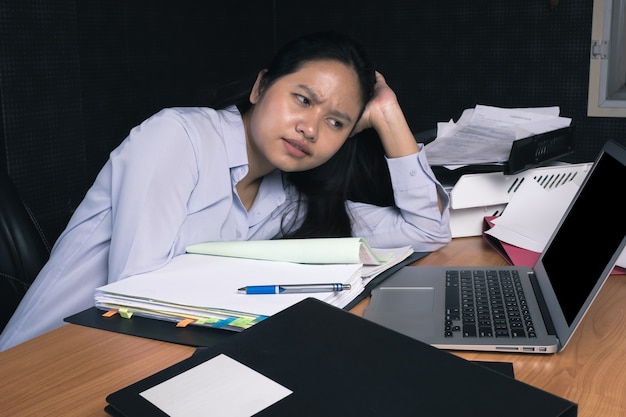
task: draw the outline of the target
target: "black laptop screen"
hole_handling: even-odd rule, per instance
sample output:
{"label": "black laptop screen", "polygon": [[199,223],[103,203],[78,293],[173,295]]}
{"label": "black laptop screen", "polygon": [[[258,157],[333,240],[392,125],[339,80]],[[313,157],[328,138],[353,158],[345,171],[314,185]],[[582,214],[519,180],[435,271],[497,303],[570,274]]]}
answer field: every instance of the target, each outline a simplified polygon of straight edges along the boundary
{"label": "black laptop screen", "polygon": [[543,263],[567,322],[570,326],[626,234],[626,217],[621,211],[616,201],[617,195],[621,194],[626,180],[626,166],[607,153],[603,153],[600,157],[574,204],[561,225],[559,231],[547,249],[543,257]]}

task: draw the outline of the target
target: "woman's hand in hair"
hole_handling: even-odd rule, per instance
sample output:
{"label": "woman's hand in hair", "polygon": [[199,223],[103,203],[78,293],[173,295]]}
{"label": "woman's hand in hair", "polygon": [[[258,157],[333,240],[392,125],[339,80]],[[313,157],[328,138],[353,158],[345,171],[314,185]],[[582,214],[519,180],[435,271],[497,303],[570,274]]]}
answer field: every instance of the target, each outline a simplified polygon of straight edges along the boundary
{"label": "woman's hand in hair", "polygon": [[382,74],[376,71],[376,82],[373,96],[367,104],[363,114],[354,129],[353,134],[357,133],[368,128],[374,128],[379,136],[385,150],[385,154],[390,158],[400,157],[419,152],[419,149],[399,104],[395,93],[387,84]]}

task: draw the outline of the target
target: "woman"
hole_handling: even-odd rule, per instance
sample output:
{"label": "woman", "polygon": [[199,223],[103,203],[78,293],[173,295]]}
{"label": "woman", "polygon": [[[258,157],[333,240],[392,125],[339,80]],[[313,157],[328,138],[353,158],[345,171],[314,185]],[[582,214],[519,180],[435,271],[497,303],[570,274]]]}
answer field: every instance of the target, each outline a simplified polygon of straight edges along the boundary
{"label": "woman", "polygon": [[[166,108],[132,130],[123,143],[115,149],[55,245],[50,258],[0,336],[0,351],[62,325],[63,318],[92,306],[94,288],[129,276],[160,268],[191,244],[205,241],[268,239],[291,237],[363,236],[376,248],[411,245],[418,251],[434,251],[450,241],[448,198],[435,179],[406,122],[395,95],[369,61],[359,45],[339,34],[325,32],[302,36],[283,47],[268,67],[260,72],[248,96],[248,104],[216,110],[211,108]],[[367,129],[374,131],[379,139],[371,143],[355,134]],[[374,157],[367,149],[380,149]]]}

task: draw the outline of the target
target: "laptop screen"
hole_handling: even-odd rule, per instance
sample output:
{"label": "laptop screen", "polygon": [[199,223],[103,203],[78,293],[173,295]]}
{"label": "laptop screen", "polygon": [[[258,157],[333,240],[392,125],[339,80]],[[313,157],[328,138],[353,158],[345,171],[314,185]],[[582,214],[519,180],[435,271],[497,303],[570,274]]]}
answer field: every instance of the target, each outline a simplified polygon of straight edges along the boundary
{"label": "laptop screen", "polygon": [[618,208],[615,191],[620,194],[626,179],[626,165],[607,153],[603,152],[584,183],[574,203],[563,220],[558,231],[543,256],[543,264],[551,283],[568,325],[571,325],[617,250],[626,234],[626,217]]}

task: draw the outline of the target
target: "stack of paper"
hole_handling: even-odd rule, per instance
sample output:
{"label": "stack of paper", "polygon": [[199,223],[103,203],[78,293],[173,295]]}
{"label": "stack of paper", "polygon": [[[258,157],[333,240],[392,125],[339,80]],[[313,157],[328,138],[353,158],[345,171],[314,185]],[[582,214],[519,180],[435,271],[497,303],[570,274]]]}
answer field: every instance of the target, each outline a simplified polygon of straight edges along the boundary
{"label": "stack of paper", "polygon": [[[97,288],[95,294],[96,307],[104,310],[118,312],[124,317],[129,318],[134,314],[152,318],[240,331],[308,297],[313,297],[340,308],[345,307],[363,291],[367,282],[377,275],[407,258],[413,252],[410,247],[399,248],[380,251],[372,248],[361,238],[339,238],[335,239],[309,239],[261,241],[224,242],[194,245],[187,250],[205,253],[220,253],[220,256],[191,253],[180,255],[159,270],[137,275]],[[239,293],[238,288],[255,285],[322,284],[329,283],[350,284],[350,290],[331,292],[251,295]],[[367,275],[363,275],[363,261],[371,263]]]}
{"label": "stack of paper", "polygon": [[372,248],[365,239],[357,237],[341,238],[290,239],[272,240],[244,241],[218,241],[206,242],[188,246],[186,250],[190,253],[219,256],[312,264],[348,264],[359,263],[363,264],[362,277],[369,280],[410,256],[414,252],[411,246],[384,249]]}
{"label": "stack of paper", "polygon": [[570,126],[572,119],[559,116],[559,107],[530,108],[517,108],[511,109],[479,105],[472,109],[466,109],[457,122],[439,123],[437,127],[437,138],[424,147],[430,164],[434,166],[444,166],[451,168],[475,164],[501,164],[507,161],[510,153],[513,141],[520,139]]}

